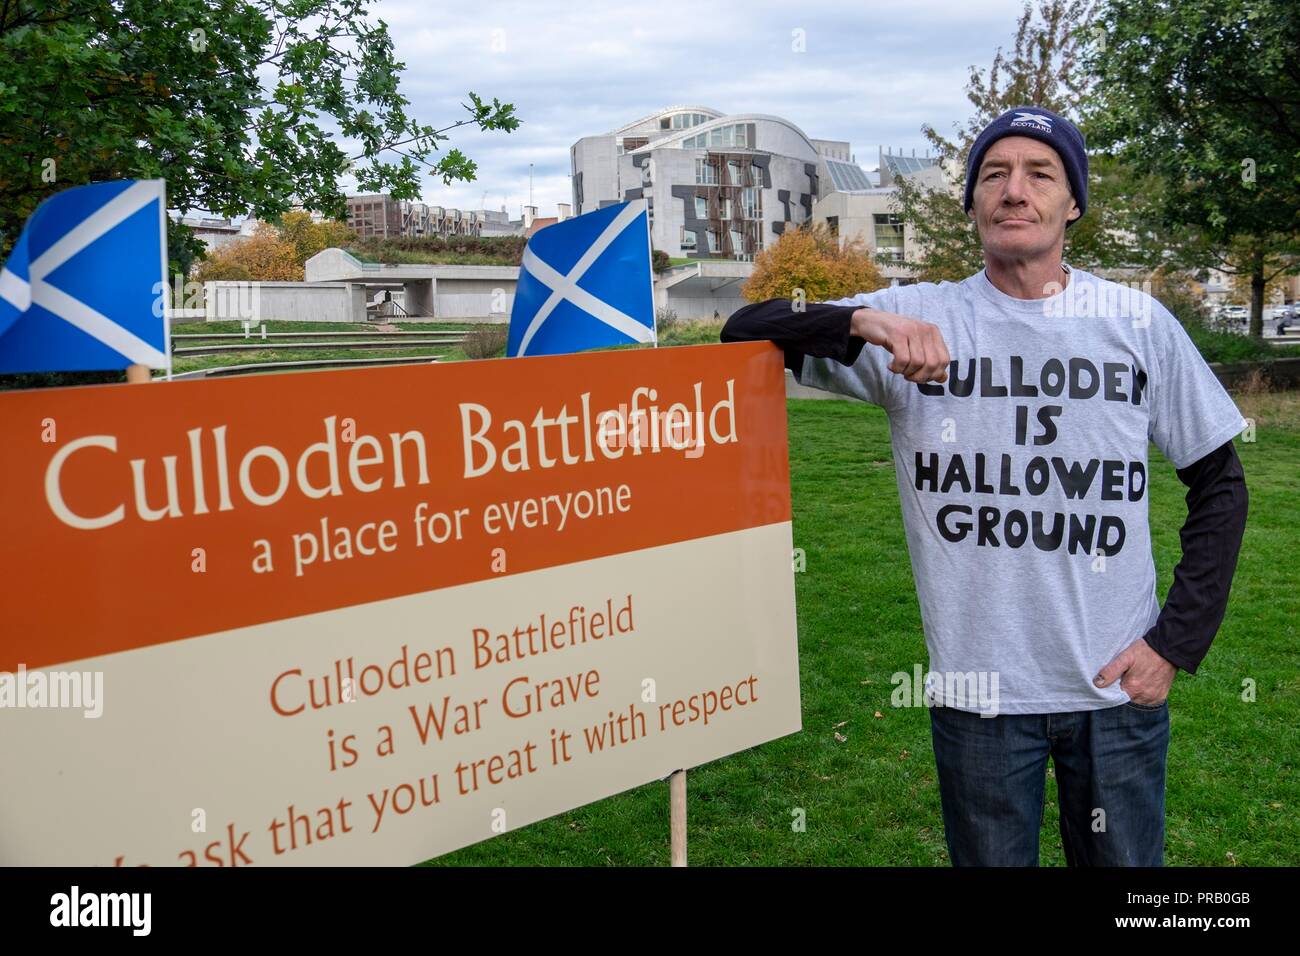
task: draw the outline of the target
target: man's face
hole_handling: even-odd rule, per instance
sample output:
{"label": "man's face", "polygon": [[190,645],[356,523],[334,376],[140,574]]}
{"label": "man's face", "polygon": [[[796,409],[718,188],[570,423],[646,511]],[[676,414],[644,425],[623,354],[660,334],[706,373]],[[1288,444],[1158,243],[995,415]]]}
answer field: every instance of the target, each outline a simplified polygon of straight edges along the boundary
{"label": "man's face", "polygon": [[1061,158],[1053,148],[1038,140],[1022,136],[1008,136],[998,140],[987,150],[977,174],[970,215],[975,220],[985,251],[1001,258],[1026,259],[1047,254],[1062,244],[1066,223],[1079,216]]}

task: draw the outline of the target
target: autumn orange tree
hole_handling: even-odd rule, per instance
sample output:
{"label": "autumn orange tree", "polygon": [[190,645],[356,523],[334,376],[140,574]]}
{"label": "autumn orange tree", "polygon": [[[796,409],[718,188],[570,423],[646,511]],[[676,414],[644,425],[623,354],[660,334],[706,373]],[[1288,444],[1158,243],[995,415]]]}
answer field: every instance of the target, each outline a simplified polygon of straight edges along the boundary
{"label": "autumn orange tree", "polygon": [[296,260],[300,266],[313,256],[327,248],[344,246],[354,238],[355,234],[344,222],[327,220],[316,222],[308,212],[295,210],[284,214],[279,221],[279,237],[294,246]]}
{"label": "autumn orange tree", "polygon": [[747,301],[754,302],[775,298],[801,298],[808,303],[848,297],[887,286],[862,239],[846,240],[843,246],[824,223],[802,225],[783,234],[775,245],[758,253],[753,274],[741,287],[741,294]]}
{"label": "autumn orange tree", "polygon": [[302,281],[305,261],[325,248],[344,244],[354,236],[344,223],[331,221],[314,222],[308,213],[295,211],[284,215],[278,227],[268,223],[259,223],[251,235],[240,238],[207,253],[206,258],[196,266],[194,277],[197,281],[237,280],[242,281]]}
{"label": "autumn orange tree", "polygon": [[281,237],[278,230],[268,223],[259,223],[251,235],[242,237],[208,252],[206,258],[195,266],[195,280],[200,281],[235,280],[277,280],[290,281],[303,279],[303,269],[296,259],[296,250],[293,243]]}

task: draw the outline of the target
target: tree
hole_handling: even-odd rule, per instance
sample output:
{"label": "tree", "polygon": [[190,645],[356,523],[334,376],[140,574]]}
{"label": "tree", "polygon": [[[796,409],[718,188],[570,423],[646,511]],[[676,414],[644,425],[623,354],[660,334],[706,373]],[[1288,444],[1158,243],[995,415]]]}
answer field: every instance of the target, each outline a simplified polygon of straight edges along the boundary
{"label": "tree", "polygon": [[1077,67],[1088,37],[1094,4],[1091,0],[1038,0],[1037,18],[1031,4],[1026,2],[1019,19],[1012,52],[1007,56],[999,46],[987,74],[971,65],[966,96],[976,110],[964,127],[955,127],[955,139],[946,138],[927,123],[921,128],[924,135],[934,145],[949,177],[955,181],[962,179],[970,146],[988,123],[1015,105],[1038,105],[1067,116],[1076,115],[1088,94],[1087,75]]}
{"label": "tree", "polygon": [[325,249],[344,246],[354,238],[355,234],[344,222],[328,220],[316,223],[308,212],[292,211],[281,216],[278,229],[279,237],[294,246],[294,259],[301,268],[306,261]]}
{"label": "tree", "polygon": [[[967,160],[976,137],[992,120],[1016,105],[1037,105],[1074,119],[1088,92],[1086,74],[1078,67],[1084,46],[1089,40],[1093,0],[1040,0],[1036,11],[1027,1],[1019,19],[1011,53],[998,49],[987,72],[971,66],[966,92],[974,111],[964,126],[956,126],[951,139],[926,123],[921,131],[937,152],[939,165],[949,183],[963,184]],[[976,228],[963,210],[961,189],[931,187],[903,178],[891,209],[910,226],[920,257],[904,264],[921,281],[960,280],[984,267],[982,247]],[[1090,213],[1066,231],[1071,260],[1087,267],[1124,262],[1136,257],[1122,238],[1134,216],[1128,202],[1127,169],[1111,163],[1105,172],[1116,185],[1105,206],[1105,216]]]}
{"label": "tree", "polygon": [[1204,268],[1212,266],[1249,276],[1251,288],[1250,334],[1262,337],[1264,287],[1275,275],[1300,268],[1300,74],[1295,65],[1295,52],[1300,46],[1300,8],[1291,0],[1184,0],[1176,5],[1158,0],[1111,0],[1096,19],[1104,42],[1091,49],[1084,62],[1099,91],[1087,114],[1094,145],[1112,148],[1162,181],[1156,212],[1162,225],[1189,233],[1188,253]]}
{"label": "tree", "polygon": [[298,260],[297,249],[292,241],[282,236],[272,224],[258,223],[251,235],[236,239],[210,252],[205,260],[196,267],[194,278],[199,282],[223,280],[300,281],[305,277],[302,262]]}
{"label": "tree", "polygon": [[[892,199],[890,209],[910,228],[920,256],[901,264],[919,282],[960,281],[983,267],[981,240],[975,227],[964,212],[960,195],[954,195],[948,188],[934,188],[902,176],[896,180],[898,191]],[[876,260],[882,263],[887,261],[882,253]]]}
{"label": "tree", "polygon": [[[456,148],[430,161],[447,131],[469,123],[483,130],[515,130],[512,104],[486,103],[470,91],[469,116],[438,130],[413,118],[398,82],[404,65],[396,60],[385,22],[369,19],[366,0],[6,0],[0,7],[0,256],[6,255],[26,219],[42,199],[70,185],[117,178],[166,177],[170,208],[273,220],[296,204],[342,218],[341,177],[355,175],[360,190],[418,199],[422,172],[447,182],[474,179],[476,165]],[[176,228],[175,258],[194,253],[197,242]],[[342,139],[361,143],[351,155],[338,144]]]}
{"label": "tree", "polygon": [[[1281,283],[1277,281],[1286,273],[1296,271],[1297,265],[1295,257],[1271,255],[1262,245],[1247,237],[1237,241],[1224,259],[1233,266],[1224,270],[1228,276],[1230,289],[1227,299],[1233,304],[1250,306],[1254,299],[1255,287],[1254,276],[1257,271],[1264,277],[1262,302],[1269,303],[1281,297]],[[1262,260],[1262,268],[1257,270],[1253,267],[1257,256]]]}
{"label": "tree", "polygon": [[848,241],[842,247],[825,223],[805,224],[784,233],[774,245],[757,253],[753,272],[740,289],[746,301],[754,302],[774,298],[799,298],[801,289],[803,302],[814,302],[842,298],[882,288],[886,283],[861,240]]}

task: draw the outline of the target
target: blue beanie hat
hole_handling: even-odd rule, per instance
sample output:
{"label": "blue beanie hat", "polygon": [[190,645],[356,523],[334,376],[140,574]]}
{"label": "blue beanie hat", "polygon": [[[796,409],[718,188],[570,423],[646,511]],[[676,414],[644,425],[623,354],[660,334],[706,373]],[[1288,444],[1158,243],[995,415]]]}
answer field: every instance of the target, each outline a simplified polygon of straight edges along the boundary
{"label": "blue beanie hat", "polygon": [[987,151],[994,142],[1008,136],[1025,136],[1039,140],[1054,148],[1061,157],[1075,201],[1080,211],[1079,217],[1066,223],[1066,227],[1080,219],[1086,210],[1088,175],[1088,161],[1084,137],[1078,128],[1066,118],[1042,107],[1024,106],[1010,109],[994,120],[978,135],[970,151],[967,164],[964,200],[964,210],[969,211],[972,206],[977,174]]}

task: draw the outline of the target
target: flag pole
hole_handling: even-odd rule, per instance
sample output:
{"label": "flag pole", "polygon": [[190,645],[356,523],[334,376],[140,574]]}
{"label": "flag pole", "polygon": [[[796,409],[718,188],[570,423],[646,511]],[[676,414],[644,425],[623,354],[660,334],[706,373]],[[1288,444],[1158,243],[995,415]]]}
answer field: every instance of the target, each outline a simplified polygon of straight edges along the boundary
{"label": "flag pole", "polygon": [[670,792],[671,865],[675,867],[687,867],[687,833],[686,770],[682,769],[674,772],[669,776]]}
{"label": "flag pole", "polygon": [[[173,364],[170,329],[171,323],[171,310],[176,304],[171,300],[168,270],[169,265],[167,236],[168,220],[166,209],[166,179],[159,179],[159,214],[160,218],[162,283],[164,336],[164,350],[166,358],[165,378],[169,383],[172,379]],[[145,380],[151,379],[151,373],[146,369],[148,376]],[[132,381],[128,369],[128,382]],[[185,297],[182,291],[182,302]]]}
{"label": "flag pole", "polygon": [[[162,281],[161,286],[163,330],[164,334],[164,351],[166,358],[165,377],[168,382],[172,379],[172,354],[170,330],[172,301],[168,272],[168,252],[167,235],[168,219],[166,211],[166,187],[165,178],[156,180],[158,185],[159,205],[160,252]],[[126,380],[128,384],[138,384],[152,382],[152,369],[148,366],[137,362],[126,367]]]}
{"label": "flag pole", "polygon": [[643,198],[639,202],[643,204],[647,230],[647,253],[649,261],[649,274],[651,290],[652,320],[652,328],[653,334],[652,347],[658,348],[657,307],[655,300],[655,275],[653,265],[653,236],[648,215],[648,201]]}

